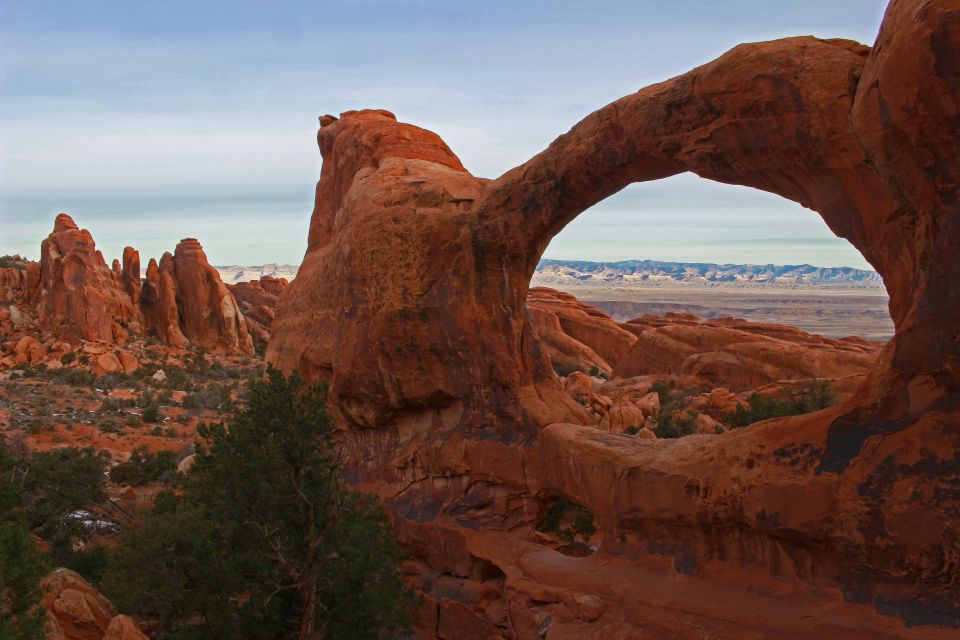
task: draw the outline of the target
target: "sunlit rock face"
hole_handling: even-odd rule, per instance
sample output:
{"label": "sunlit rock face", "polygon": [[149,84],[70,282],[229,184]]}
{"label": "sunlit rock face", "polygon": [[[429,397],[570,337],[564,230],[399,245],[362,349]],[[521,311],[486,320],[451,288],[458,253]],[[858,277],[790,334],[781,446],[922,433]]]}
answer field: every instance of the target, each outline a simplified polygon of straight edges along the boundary
{"label": "sunlit rock face", "polygon": [[[379,493],[393,516],[398,534],[420,563],[410,567],[411,579],[425,595],[420,625],[484,637],[745,637],[951,637],[960,623],[960,476],[960,273],[960,172],[960,1],[893,0],[873,49],[852,42],[801,37],[738,46],[711,63],[623,98],[588,116],[534,158],[494,181],[473,177],[438,136],[379,111],[357,111],[322,119],[318,140],[324,161],[304,262],[297,277],[280,296],[266,358],[280,367],[330,382],[331,404],[341,424],[350,474],[362,486]],[[633,438],[589,426],[583,408],[561,389],[526,306],[529,280],[548,241],[583,210],[630,184],[685,172],[779,194],[818,212],[836,234],[850,240],[885,279],[896,331],[858,393],[837,407],[719,435],[697,435],[671,441]],[[576,502],[590,511],[598,527],[585,558],[558,554],[535,529],[557,497]],[[589,345],[601,367],[622,336],[614,332]]]}

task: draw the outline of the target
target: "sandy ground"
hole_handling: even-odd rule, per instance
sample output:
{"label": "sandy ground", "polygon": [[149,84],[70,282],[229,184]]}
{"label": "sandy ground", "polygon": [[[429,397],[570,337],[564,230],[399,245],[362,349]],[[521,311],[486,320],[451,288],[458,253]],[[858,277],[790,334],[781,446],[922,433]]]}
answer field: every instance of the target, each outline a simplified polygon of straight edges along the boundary
{"label": "sandy ground", "polygon": [[872,340],[887,340],[893,333],[893,325],[887,309],[888,297],[885,290],[877,288],[830,286],[805,287],[801,286],[729,285],[665,285],[649,287],[625,286],[565,285],[550,284],[544,285],[567,292],[606,311],[619,321],[624,321],[649,313],[662,314],[668,312],[693,313],[703,318],[738,317],[752,321],[790,324],[806,331],[832,337],[859,336]]}

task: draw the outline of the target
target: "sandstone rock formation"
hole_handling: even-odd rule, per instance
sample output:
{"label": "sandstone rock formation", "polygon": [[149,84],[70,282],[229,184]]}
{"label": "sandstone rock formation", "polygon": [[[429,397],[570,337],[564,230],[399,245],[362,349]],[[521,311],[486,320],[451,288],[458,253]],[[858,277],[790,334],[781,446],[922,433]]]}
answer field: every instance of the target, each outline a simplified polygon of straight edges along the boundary
{"label": "sandstone rock formation", "polygon": [[13,256],[14,266],[6,267],[0,267],[0,300],[11,302],[22,302],[39,283],[40,268],[39,263],[25,260],[17,256]]}
{"label": "sandstone rock formation", "polygon": [[199,242],[194,239],[184,239],[177,246],[174,254],[165,253],[159,263],[151,259],[141,294],[141,303],[147,327],[168,344],[176,346],[194,345],[219,353],[239,352],[253,353],[252,340],[246,329],[246,323],[233,296],[221,280],[217,271],[210,266]]}
{"label": "sandstone rock formation", "polygon": [[626,328],[636,331],[636,342],[617,362],[616,375],[623,377],[669,372],[694,376],[712,386],[725,386],[735,391],[742,391],[785,379],[822,378],[837,378],[867,373],[879,355],[880,345],[856,338],[835,340],[809,334],[791,327],[753,323],[735,319],[701,322],[697,319],[668,318],[647,318],[624,323]]}
{"label": "sandstone rock formation", "polygon": [[[324,160],[303,266],[279,300],[266,358],[280,367],[327,379],[354,480],[383,497],[401,540],[427,570],[411,577],[427,603],[421,617],[441,637],[635,637],[948,638],[960,627],[960,496],[957,492],[960,445],[960,297],[957,260],[960,129],[960,1],[892,0],[874,49],[847,41],[801,37],[738,46],[711,63],[616,101],[585,118],[529,162],[492,181],[472,177],[437,135],[397,121],[388,111],[360,111],[322,119],[318,140]],[[629,437],[584,425],[583,407],[561,389],[526,305],[530,277],[549,240],[582,211],[628,184],[685,172],[775,193],[817,211],[836,234],[851,241],[885,279],[896,331],[855,398],[834,408],[725,433],[668,440]],[[559,497],[586,506],[599,528],[585,557],[571,557],[546,544],[536,526]],[[744,328],[717,326],[716,335]]]}
{"label": "sandstone rock formation", "polygon": [[[122,263],[116,259],[109,268],[88,231],[79,229],[67,214],[59,214],[53,232],[42,242],[40,263],[13,259],[14,266],[0,268],[0,340],[14,344],[28,336],[48,346],[54,342],[65,340],[73,344],[92,342],[108,345],[122,345],[132,336],[153,333],[165,343],[176,348],[191,345],[220,353],[253,353],[252,341],[235,297],[221,281],[218,272],[210,266],[198,242],[190,238],[179,243],[174,255],[165,254],[160,263],[150,259],[145,286],[141,281],[139,253],[131,247],[124,248]],[[121,349],[104,357],[90,369],[99,374],[115,370],[118,357],[121,370],[129,370],[131,356]],[[264,297],[273,304],[285,281],[266,278]],[[9,351],[5,354],[0,353],[0,368],[23,363],[23,353]],[[59,362],[28,359],[28,362],[57,366]],[[264,307],[263,314],[272,319],[272,308]]]}
{"label": "sandstone rock formation", "polygon": [[62,213],[57,216],[53,232],[41,243],[40,276],[38,287],[34,294],[41,326],[60,337],[70,340],[101,340],[109,343],[125,341],[130,332],[140,333],[141,321],[139,312],[126,292],[121,278],[107,266],[88,231],[79,229],[68,215]]}
{"label": "sandstone rock formation", "polygon": [[880,352],[880,345],[854,337],[837,340],[810,334],[790,326],[748,322],[732,318],[702,321],[697,316],[670,313],[665,316],[645,316],[626,323],[617,323],[606,314],[569,294],[542,287],[531,288],[527,304],[536,331],[555,369],[572,368],[625,378],[647,375],[687,375],[709,386],[725,386],[738,392],[783,380],[814,378],[842,378],[868,372]]}
{"label": "sandstone rock formation", "polygon": [[49,574],[40,584],[43,591],[42,606],[49,612],[45,633],[48,640],[147,640],[147,636],[143,634],[129,617],[118,613],[112,603],[75,572],[65,569],[57,569]]}
{"label": "sandstone rock formation", "polygon": [[289,283],[285,278],[276,278],[269,276],[265,276],[259,280],[254,280],[226,285],[240,303],[246,304],[253,308],[264,306],[275,309],[280,295]]}
{"label": "sandstone rock formation", "polygon": [[527,306],[537,333],[554,367],[574,368],[589,372],[593,367],[607,375],[612,374],[614,367],[637,340],[636,336],[612,320],[608,315],[593,307],[579,302],[573,295],[542,287],[537,287],[530,290],[527,300]]}
{"label": "sandstone rock formation", "polygon": [[289,283],[285,278],[277,278],[270,276],[264,276],[260,279],[226,285],[236,299],[247,322],[248,330],[256,342],[265,347],[270,337],[270,330],[279,296]]}

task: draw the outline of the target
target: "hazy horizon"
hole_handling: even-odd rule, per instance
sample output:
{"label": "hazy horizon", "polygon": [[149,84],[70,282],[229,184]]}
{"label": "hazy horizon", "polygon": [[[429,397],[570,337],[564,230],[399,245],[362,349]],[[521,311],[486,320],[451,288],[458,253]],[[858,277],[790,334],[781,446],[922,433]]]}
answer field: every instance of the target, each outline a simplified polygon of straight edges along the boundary
{"label": "hazy horizon", "polygon": [[[711,60],[738,43],[807,34],[873,42],[885,6],[881,0],[816,1],[784,7],[754,0],[718,2],[494,2],[451,5],[434,0],[395,2],[360,0],[332,4],[240,2],[137,4],[99,0],[80,4],[58,1],[4,2],[0,13],[0,252],[36,255],[58,212],[65,211],[90,232],[109,261],[130,244],[147,260],[172,249],[182,237],[198,237],[213,264],[300,263],[321,159],[314,140],[318,115],[356,108],[388,108],[403,120],[438,132],[476,176],[495,177],[532,157],[588,113],[617,98]],[[640,259],[688,262],[802,264],[871,268],[849,243],[832,235],[819,216],[777,196],[686,176],[631,186],[580,216],[549,245],[545,258],[605,261]]]}

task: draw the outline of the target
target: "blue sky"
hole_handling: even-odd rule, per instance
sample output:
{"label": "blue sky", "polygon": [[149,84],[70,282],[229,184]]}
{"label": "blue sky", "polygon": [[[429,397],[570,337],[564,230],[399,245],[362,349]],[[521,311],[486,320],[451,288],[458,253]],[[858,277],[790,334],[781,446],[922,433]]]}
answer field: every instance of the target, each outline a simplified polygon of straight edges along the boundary
{"label": "blue sky", "polygon": [[[439,132],[475,175],[494,177],[534,155],[586,114],[619,97],[713,59],[737,43],[804,34],[873,42],[886,3],[882,0],[772,2],[768,0],[483,2],[348,0],[333,2],[148,2],[4,0],[0,3],[0,253],[35,255],[57,212],[66,211],[91,232],[109,260],[130,243],[148,258],[172,249],[181,237],[199,237],[213,263],[300,262],[321,158],[314,142],[318,115],[365,107],[388,108],[404,120]],[[639,259],[867,266],[848,242],[833,237],[817,215],[772,195],[685,176],[632,186],[579,217],[550,244],[546,257],[604,260]]]}

